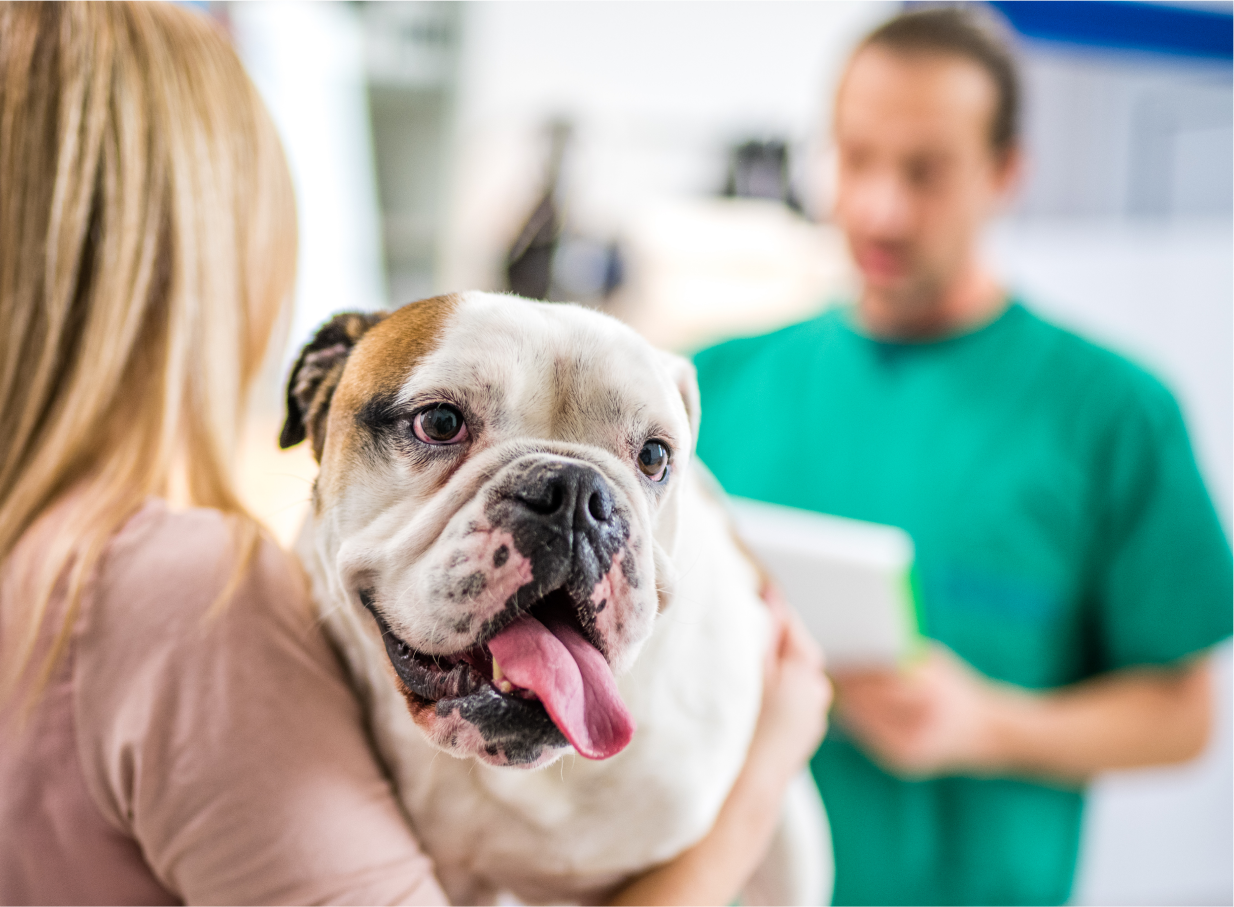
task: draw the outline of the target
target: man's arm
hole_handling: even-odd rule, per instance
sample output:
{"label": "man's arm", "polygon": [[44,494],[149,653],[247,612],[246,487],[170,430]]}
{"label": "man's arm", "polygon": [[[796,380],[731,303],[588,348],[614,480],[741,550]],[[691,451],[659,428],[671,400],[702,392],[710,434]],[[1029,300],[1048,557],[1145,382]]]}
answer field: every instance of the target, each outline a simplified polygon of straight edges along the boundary
{"label": "man's arm", "polygon": [[1211,720],[1211,671],[1207,659],[1197,658],[1170,667],[1124,669],[1056,690],[1039,693],[985,679],[946,648],[936,645],[923,662],[905,671],[849,673],[835,677],[839,721],[883,765],[896,774],[920,777],[947,774],[1027,777],[1071,784],[1086,782],[1099,772],[1183,761],[1200,754],[1208,738]]}

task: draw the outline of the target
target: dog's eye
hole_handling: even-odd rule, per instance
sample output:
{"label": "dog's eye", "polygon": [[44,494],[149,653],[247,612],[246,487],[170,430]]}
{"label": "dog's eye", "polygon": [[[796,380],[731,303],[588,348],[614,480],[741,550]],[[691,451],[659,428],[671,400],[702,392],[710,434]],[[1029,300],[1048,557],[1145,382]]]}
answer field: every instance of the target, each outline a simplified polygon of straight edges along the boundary
{"label": "dog's eye", "polygon": [[420,441],[433,445],[461,443],[468,437],[467,427],[462,415],[455,407],[447,404],[437,404],[418,413],[413,419],[413,432]]}
{"label": "dog's eye", "polygon": [[637,458],[639,469],[652,480],[656,482],[662,482],[666,480],[669,472],[670,452],[665,444],[657,440],[649,440],[643,446]]}

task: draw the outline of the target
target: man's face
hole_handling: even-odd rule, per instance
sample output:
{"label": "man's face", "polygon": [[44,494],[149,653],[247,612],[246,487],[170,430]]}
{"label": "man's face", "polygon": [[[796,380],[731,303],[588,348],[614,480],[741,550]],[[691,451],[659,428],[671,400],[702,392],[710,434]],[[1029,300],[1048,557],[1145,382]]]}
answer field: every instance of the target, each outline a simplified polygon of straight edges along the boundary
{"label": "man's face", "polygon": [[845,233],[867,291],[898,307],[929,306],[967,266],[980,225],[994,211],[1010,184],[1012,164],[997,157],[989,142],[989,130],[996,103],[996,86],[980,66],[961,58],[934,54],[910,55],[873,47],[861,50],[853,60],[837,98],[835,120],[838,166],[834,217]]}

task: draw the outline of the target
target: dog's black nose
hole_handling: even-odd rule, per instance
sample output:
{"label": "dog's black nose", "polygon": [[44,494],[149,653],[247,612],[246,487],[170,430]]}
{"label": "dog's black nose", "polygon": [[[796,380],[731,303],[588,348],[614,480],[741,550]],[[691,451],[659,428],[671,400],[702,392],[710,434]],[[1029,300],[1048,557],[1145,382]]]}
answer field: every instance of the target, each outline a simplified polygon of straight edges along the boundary
{"label": "dog's black nose", "polygon": [[533,564],[534,582],[524,587],[532,600],[565,585],[577,602],[587,601],[596,583],[611,570],[613,558],[630,537],[629,522],[613,489],[598,468],[584,462],[563,457],[528,458],[511,466],[485,511],[493,526],[511,532],[516,549]]}
{"label": "dog's black nose", "polygon": [[603,532],[613,516],[612,494],[604,477],[594,468],[584,464],[551,462],[539,464],[529,471],[510,495],[532,514],[544,521],[585,532]]}

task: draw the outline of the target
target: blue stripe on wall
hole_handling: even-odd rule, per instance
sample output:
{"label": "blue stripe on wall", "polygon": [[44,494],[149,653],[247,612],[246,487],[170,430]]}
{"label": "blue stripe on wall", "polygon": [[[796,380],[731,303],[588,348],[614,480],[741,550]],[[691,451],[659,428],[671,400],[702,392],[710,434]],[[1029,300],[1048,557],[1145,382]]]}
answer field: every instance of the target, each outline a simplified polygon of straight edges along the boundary
{"label": "blue stripe on wall", "polygon": [[1234,60],[1234,15],[1218,11],[1115,0],[991,0],[990,5],[999,10],[1019,33],[1030,38],[1127,50],[1136,50],[1221,60]]}

